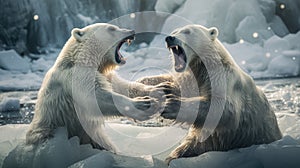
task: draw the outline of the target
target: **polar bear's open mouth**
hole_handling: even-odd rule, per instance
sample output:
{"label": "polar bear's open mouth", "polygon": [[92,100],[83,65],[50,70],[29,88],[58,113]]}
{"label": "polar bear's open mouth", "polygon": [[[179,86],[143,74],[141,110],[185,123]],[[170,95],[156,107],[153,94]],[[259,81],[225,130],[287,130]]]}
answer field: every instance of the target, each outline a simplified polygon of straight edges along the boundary
{"label": "polar bear's open mouth", "polygon": [[187,59],[183,47],[180,46],[180,42],[181,43],[177,38],[170,36],[169,35],[166,39],[167,44],[167,48],[169,49],[173,56],[175,61],[175,71],[178,72],[183,72],[185,70],[186,66]]}
{"label": "polar bear's open mouth", "polygon": [[126,58],[123,57],[120,51],[120,49],[124,43],[127,43],[129,46],[134,39],[134,35],[131,35],[121,40],[118,44],[115,51],[115,59],[118,64],[125,64],[126,62]]}

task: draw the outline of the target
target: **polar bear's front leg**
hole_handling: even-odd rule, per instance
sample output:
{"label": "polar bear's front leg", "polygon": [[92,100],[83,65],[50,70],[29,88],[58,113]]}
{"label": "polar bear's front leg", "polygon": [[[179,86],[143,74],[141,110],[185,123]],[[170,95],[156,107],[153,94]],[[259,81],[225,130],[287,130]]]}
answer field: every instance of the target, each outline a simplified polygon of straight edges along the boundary
{"label": "polar bear's front leg", "polygon": [[47,139],[52,138],[54,136],[53,129],[47,128],[43,128],[43,126],[39,126],[39,125],[32,124],[29,130],[26,134],[26,144],[38,144],[43,142]]}
{"label": "polar bear's front leg", "polygon": [[148,96],[132,98],[129,98],[120,94],[114,92],[110,92],[102,89],[96,89],[96,96],[99,108],[104,116],[125,116],[142,121],[145,120],[150,119],[152,115],[153,115],[158,111],[159,111],[160,106],[157,100],[153,98],[148,97]]}
{"label": "polar bear's front leg", "polygon": [[[187,98],[179,97],[172,95],[167,95],[167,98],[164,110],[161,114],[161,116],[167,119],[177,120],[175,121],[178,122],[182,122],[192,124],[203,125],[203,124],[208,113],[209,112],[210,102],[206,100],[201,97],[197,97]],[[193,123],[196,122],[197,120],[197,123]]]}
{"label": "polar bear's front leg", "polygon": [[107,77],[109,81],[112,85],[112,88],[114,92],[127,96],[132,98],[140,96],[150,96],[156,93],[162,92],[175,93],[180,93],[177,88],[179,88],[178,87],[174,85],[174,80],[172,76],[171,75],[167,75],[151,76],[142,78],[134,82],[128,81],[123,79],[116,74],[112,73],[107,76]]}
{"label": "polar bear's front leg", "polygon": [[197,136],[193,135],[188,135],[188,137],[175,149],[171,152],[165,160],[165,162],[169,165],[172,160],[182,157],[189,157],[198,155],[194,152],[193,148],[194,149],[195,148],[198,142]]}

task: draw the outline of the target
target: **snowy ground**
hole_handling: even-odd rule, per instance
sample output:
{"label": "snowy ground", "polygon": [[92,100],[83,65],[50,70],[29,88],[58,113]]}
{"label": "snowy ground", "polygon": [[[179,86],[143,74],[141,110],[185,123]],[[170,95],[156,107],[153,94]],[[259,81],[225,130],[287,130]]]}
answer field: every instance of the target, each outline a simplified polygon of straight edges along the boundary
{"label": "snowy ground", "polygon": [[[21,165],[25,167],[64,167],[69,166],[75,168],[91,168],[95,166],[108,167],[156,167],[158,168],[167,167],[162,161],[171,150],[170,143],[172,147],[178,143],[178,137],[185,135],[186,130],[176,127],[172,127],[176,130],[176,134],[164,136],[160,134],[160,138],[150,142],[146,143],[137,142],[133,140],[128,140],[131,138],[135,139],[140,138],[145,139],[157,136],[159,131],[159,133],[169,131],[169,127],[148,128],[116,123],[109,123],[105,126],[112,130],[107,131],[107,135],[111,138],[113,144],[117,146],[122,152],[117,155],[107,152],[100,151],[93,149],[88,145],[79,145],[79,139],[75,137],[68,140],[65,128],[61,128],[56,131],[55,137],[48,142],[36,149],[24,146],[23,143],[28,125],[6,125],[0,127],[1,136],[0,141],[0,166],[9,152],[14,149],[6,159],[3,167],[16,167]],[[224,152],[209,152],[197,157],[179,159],[171,162],[170,167],[188,167],[192,168],[205,167],[251,168],[282,167],[297,168],[300,164],[299,158],[300,150],[300,124],[299,116],[291,115],[285,115],[279,118],[279,125],[285,135],[283,139],[267,145],[256,145],[251,147]],[[121,155],[124,152],[130,152],[131,156],[137,153],[144,153],[148,150],[161,152],[151,155],[141,155],[132,157]],[[167,148],[159,146],[164,143],[168,146]],[[34,156],[35,160],[31,160]]]}

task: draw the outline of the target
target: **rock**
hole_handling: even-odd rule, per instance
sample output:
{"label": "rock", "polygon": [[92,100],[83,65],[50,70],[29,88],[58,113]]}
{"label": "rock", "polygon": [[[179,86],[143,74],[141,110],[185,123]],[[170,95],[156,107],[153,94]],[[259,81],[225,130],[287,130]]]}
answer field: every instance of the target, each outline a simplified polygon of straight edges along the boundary
{"label": "rock", "polygon": [[0,54],[0,68],[11,71],[18,71],[23,73],[27,73],[29,71],[30,67],[28,60],[25,59],[18,55],[15,50],[9,50],[5,51],[1,51]]}

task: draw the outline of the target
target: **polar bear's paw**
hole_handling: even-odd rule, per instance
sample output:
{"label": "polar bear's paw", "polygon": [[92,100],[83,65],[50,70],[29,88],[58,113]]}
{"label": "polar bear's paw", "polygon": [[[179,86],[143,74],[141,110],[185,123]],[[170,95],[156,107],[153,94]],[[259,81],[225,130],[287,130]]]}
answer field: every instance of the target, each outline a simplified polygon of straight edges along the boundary
{"label": "polar bear's paw", "polygon": [[44,128],[46,129],[42,129],[32,130],[28,131],[26,135],[26,144],[39,144],[44,142],[48,139],[51,138],[55,137],[54,136],[53,130],[52,130],[48,128]]}

